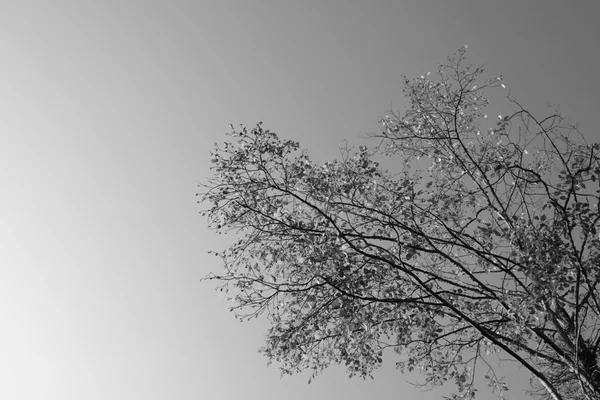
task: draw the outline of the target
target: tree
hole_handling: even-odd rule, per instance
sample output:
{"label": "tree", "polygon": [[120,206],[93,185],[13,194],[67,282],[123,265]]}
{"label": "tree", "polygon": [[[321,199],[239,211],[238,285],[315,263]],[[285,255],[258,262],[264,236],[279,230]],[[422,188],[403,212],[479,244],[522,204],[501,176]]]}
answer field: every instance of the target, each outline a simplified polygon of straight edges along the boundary
{"label": "tree", "polygon": [[[405,92],[411,104],[403,114],[392,112],[381,121],[381,131],[369,135],[372,147],[344,148],[341,159],[316,166],[297,142],[282,139],[259,124],[252,129],[231,130],[232,141],[216,147],[212,155],[214,176],[203,185],[202,197],[210,223],[219,233],[235,231],[238,240],[224,251],[215,252],[223,261],[223,273],[207,275],[232,297],[235,314],[243,320],[265,314],[271,324],[262,352],[289,374],[311,369],[314,376],[333,363],[346,365],[350,375],[370,376],[382,361],[384,350],[390,348],[401,356],[397,366],[403,372],[419,369],[427,386],[455,382],[454,399],[475,399],[475,374],[483,375],[502,398],[507,387],[494,372],[494,358],[515,361],[531,373],[532,393],[544,399],[600,399],[600,309],[598,285],[600,281],[599,194],[597,182],[600,174],[599,145],[588,145],[575,127],[566,124],[558,111],[540,120],[509,95],[514,111],[486,130],[486,93],[503,85],[501,78],[484,78],[484,69],[465,65],[465,49],[458,50],[436,73],[405,82]],[[384,159],[395,163],[396,171],[381,167]]]}

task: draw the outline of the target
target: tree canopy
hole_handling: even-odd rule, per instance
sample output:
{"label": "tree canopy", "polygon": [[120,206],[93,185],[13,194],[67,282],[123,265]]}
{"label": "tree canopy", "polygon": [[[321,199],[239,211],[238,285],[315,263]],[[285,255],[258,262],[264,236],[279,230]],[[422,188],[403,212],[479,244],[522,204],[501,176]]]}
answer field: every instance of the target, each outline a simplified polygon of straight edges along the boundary
{"label": "tree canopy", "polygon": [[[235,232],[236,242],[216,254],[222,261],[222,271],[206,277],[219,283],[218,289],[229,293],[235,314],[243,320],[265,314],[270,324],[262,352],[288,375],[311,369],[314,376],[331,364],[345,364],[350,375],[369,376],[381,364],[386,348],[397,352],[399,371],[420,371],[427,386],[455,383],[453,399],[476,398],[475,378],[481,376],[501,397],[508,387],[494,372],[494,358],[513,360],[531,372],[532,393],[544,399],[600,399],[600,298],[598,287],[600,280],[599,194],[600,146],[591,144],[556,111],[539,119],[508,95],[514,110],[507,116],[486,117],[487,93],[504,86],[502,77],[486,78],[484,69],[465,64],[465,49],[461,49],[430,75],[405,80],[405,93],[411,105],[401,113],[393,110],[379,122],[382,127],[357,148],[344,148],[340,159],[316,165],[296,141],[282,139],[259,124],[252,128],[231,129],[230,140],[212,151],[213,176],[202,185],[201,198],[210,225],[220,233]],[[384,161],[396,167],[383,168]]]}

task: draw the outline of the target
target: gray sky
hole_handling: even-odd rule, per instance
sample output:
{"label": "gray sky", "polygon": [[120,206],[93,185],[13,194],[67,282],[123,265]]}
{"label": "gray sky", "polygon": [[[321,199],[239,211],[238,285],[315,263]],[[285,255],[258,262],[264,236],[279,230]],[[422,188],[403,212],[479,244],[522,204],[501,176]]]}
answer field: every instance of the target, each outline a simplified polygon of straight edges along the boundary
{"label": "gray sky", "polygon": [[[214,141],[224,141],[228,123],[252,125],[263,119],[265,127],[308,148],[318,160],[335,157],[344,137],[352,140],[377,128],[377,120],[391,106],[403,109],[402,74],[412,77],[432,70],[462,45],[469,44],[468,57],[475,64],[486,62],[490,75],[503,74],[507,85],[526,106],[541,111],[547,101],[561,105],[564,114],[576,121],[590,142],[600,138],[594,118],[600,109],[598,4],[594,1],[423,1],[139,1],[4,1],[0,3],[0,244],[0,397],[8,399],[145,399],[347,399],[439,398],[449,390],[423,393],[407,385],[389,357],[374,381],[348,380],[342,368],[333,368],[307,386],[307,375],[280,379],[278,369],[256,352],[262,344],[265,322],[241,324],[227,311],[228,304],[199,279],[221,265],[205,252],[223,247],[222,239],[207,231],[195,200],[196,183],[210,175],[208,152]],[[514,399],[520,398],[524,372],[506,367]]]}

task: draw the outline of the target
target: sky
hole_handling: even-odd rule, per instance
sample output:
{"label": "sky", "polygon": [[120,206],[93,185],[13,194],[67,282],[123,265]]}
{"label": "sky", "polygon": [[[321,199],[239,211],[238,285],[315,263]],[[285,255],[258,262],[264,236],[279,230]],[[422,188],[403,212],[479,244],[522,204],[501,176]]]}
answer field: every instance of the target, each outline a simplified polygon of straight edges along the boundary
{"label": "sky", "polygon": [[[344,139],[354,141],[377,128],[377,121],[390,108],[403,109],[402,74],[412,78],[431,70],[466,43],[469,62],[486,65],[491,77],[501,74],[514,95],[529,108],[546,114],[546,102],[556,103],[591,143],[600,139],[594,119],[600,108],[598,3],[592,0],[428,1],[424,0],[204,1],[15,1],[5,0],[0,2],[0,291],[0,399],[220,400],[331,399],[437,399],[450,394],[451,387],[425,393],[405,382],[419,376],[403,376],[394,369],[394,355],[389,355],[373,381],[349,380],[343,368],[333,367],[308,385],[308,375],[280,378],[279,370],[256,351],[264,341],[266,322],[239,323],[228,311],[228,302],[200,279],[221,264],[206,252],[224,248],[223,239],[207,229],[196,200],[197,185],[211,175],[209,151],[215,142],[225,141],[229,123],[251,126],[259,121],[282,137],[299,141],[317,161],[335,158]],[[504,367],[513,399],[523,398],[524,372],[513,365]],[[481,399],[492,399],[481,387]]]}

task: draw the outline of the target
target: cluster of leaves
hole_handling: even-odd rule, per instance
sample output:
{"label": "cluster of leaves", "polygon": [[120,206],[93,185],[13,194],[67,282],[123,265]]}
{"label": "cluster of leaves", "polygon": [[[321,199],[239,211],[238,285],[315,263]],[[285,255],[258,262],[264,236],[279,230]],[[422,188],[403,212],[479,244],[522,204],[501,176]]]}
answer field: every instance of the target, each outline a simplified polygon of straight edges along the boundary
{"label": "cluster of leaves", "polygon": [[[381,363],[385,348],[391,348],[402,356],[397,365],[403,371],[419,370],[430,387],[450,381],[456,385],[455,399],[475,398],[475,372],[482,369],[501,397],[507,388],[495,374],[489,359],[495,355],[516,360],[532,374],[535,392],[543,398],[600,399],[600,307],[597,288],[600,281],[599,195],[597,185],[600,172],[599,145],[588,145],[572,126],[567,126],[558,112],[540,121],[508,96],[516,110],[485,130],[486,91],[504,87],[501,78],[483,79],[483,69],[464,65],[465,52],[463,48],[434,74],[406,81],[405,92],[412,106],[401,115],[392,113],[381,120],[382,131],[370,135],[377,146],[344,149],[342,159],[317,166],[296,142],[282,139],[262,127],[232,129],[230,141],[212,151],[214,177],[205,184],[201,201],[211,205],[204,213],[219,232],[235,232],[239,240],[217,255],[223,260],[224,272],[206,277],[222,283],[218,288],[231,294],[232,310],[243,320],[265,314],[271,323],[263,353],[289,374],[313,369],[313,377],[333,362],[346,365],[350,375],[369,376]],[[385,170],[376,160],[381,154],[393,158],[400,171]]]}

